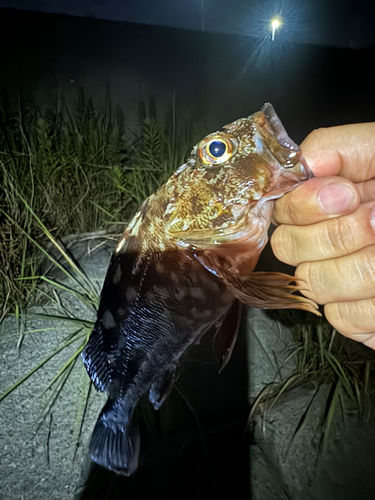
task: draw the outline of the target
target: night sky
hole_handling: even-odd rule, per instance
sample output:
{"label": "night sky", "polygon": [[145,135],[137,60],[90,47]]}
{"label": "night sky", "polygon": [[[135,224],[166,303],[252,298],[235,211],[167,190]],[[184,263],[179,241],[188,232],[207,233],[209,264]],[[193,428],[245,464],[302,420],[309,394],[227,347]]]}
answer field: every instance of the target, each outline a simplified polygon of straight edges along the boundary
{"label": "night sky", "polygon": [[[375,63],[375,6],[374,0],[230,0],[82,0],[0,0],[0,88],[13,89],[18,85],[29,86],[42,104],[47,104],[61,91],[68,100],[74,100],[77,88],[82,87],[99,108],[109,87],[113,101],[124,109],[128,124],[137,122],[138,102],[153,95],[160,108],[166,110],[174,98],[182,121],[190,120],[201,125],[205,132],[210,132],[241,116],[248,115],[261,107],[264,102],[271,101],[294,139],[299,142],[315,127],[374,120],[375,98],[371,76]],[[282,26],[271,42],[270,19],[276,14],[283,20]]]}
{"label": "night sky", "polygon": [[[374,120],[375,98],[371,76],[375,63],[375,42],[358,49],[353,41],[365,35],[370,18],[358,17],[360,24],[356,24],[355,12],[364,12],[366,5],[361,3],[356,9],[348,2],[327,2],[302,2],[306,9],[283,3],[281,12],[288,15],[274,42],[270,41],[268,10],[254,8],[252,22],[247,24],[247,30],[264,14],[264,22],[253,36],[207,31],[208,20],[226,20],[232,27],[243,11],[232,8],[236,2],[225,2],[206,0],[205,31],[199,28],[186,30],[154,25],[110,21],[92,16],[124,18],[171,25],[184,21],[194,28],[193,6],[197,15],[199,0],[181,2],[166,0],[163,4],[173,3],[174,9],[158,9],[156,0],[148,2],[142,11],[143,0],[132,2],[124,1],[76,2],[72,0],[63,2],[64,12],[80,7],[83,17],[30,12],[24,10],[0,9],[0,68],[0,88],[13,89],[18,85],[29,86],[42,104],[47,104],[61,91],[68,100],[75,100],[77,87],[82,87],[100,108],[108,86],[113,102],[123,107],[128,125],[137,122],[138,102],[153,95],[159,107],[165,111],[175,98],[181,122],[189,120],[200,125],[205,133],[221,128],[224,124],[260,109],[264,102],[271,101],[292,137],[299,143],[314,128],[354,122]],[[315,33],[316,17],[307,15],[312,4],[336,20],[336,31],[327,32],[327,18],[321,14],[321,25]],[[13,6],[59,11],[58,2],[7,1]],[[335,43],[320,44],[296,42],[295,38],[301,35],[301,27],[317,39],[329,35]],[[176,8],[185,9],[188,3],[190,16],[177,16]],[[339,31],[347,37],[352,33],[351,43],[342,43],[343,38],[333,36]],[[352,12],[350,19],[343,14]]]}
{"label": "night sky", "polygon": [[65,0],[0,0],[0,7],[14,8],[95,18],[114,21],[124,21],[154,25],[215,32],[256,36],[264,23],[276,13],[289,20],[289,35],[292,41],[345,47],[347,46],[359,48],[375,44],[375,32],[373,28],[375,20],[375,2],[370,0],[219,0]]}

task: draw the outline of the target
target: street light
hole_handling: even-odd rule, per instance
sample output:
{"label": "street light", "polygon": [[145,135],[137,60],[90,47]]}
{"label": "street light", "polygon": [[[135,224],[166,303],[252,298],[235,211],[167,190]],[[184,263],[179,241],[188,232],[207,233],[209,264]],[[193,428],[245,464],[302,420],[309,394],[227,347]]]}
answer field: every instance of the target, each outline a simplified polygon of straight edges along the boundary
{"label": "street light", "polygon": [[243,69],[242,74],[244,74],[250,66],[254,69],[264,69],[271,66],[283,57],[296,35],[305,29],[306,19],[306,9],[298,6],[296,0],[264,0],[261,2],[253,2],[258,4],[249,10],[249,15],[244,19],[247,40],[250,47],[250,54]]}
{"label": "street light", "polygon": [[272,41],[276,40],[275,39],[275,36],[276,30],[280,28],[282,24],[282,21],[278,18],[275,17],[271,19],[271,25],[272,37]]}

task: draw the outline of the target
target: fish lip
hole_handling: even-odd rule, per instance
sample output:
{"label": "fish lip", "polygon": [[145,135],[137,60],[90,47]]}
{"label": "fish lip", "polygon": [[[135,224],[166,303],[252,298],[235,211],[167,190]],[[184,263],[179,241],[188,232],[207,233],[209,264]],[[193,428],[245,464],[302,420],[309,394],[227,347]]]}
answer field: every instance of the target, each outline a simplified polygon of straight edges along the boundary
{"label": "fish lip", "polygon": [[261,110],[265,115],[270,126],[275,135],[278,142],[281,146],[290,150],[301,153],[300,160],[301,168],[306,178],[309,179],[315,177],[314,173],[311,170],[302,154],[300,147],[290,138],[281,121],[274,109],[273,105],[268,102],[262,106]]}
{"label": "fish lip", "polygon": [[261,109],[268,121],[271,128],[275,134],[276,139],[282,147],[289,149],[293,151],[299,151],[300,149],[298,145],[290,138],[283,125],[280,119],[276,113],[272,104],[268,102],[263,105]]}

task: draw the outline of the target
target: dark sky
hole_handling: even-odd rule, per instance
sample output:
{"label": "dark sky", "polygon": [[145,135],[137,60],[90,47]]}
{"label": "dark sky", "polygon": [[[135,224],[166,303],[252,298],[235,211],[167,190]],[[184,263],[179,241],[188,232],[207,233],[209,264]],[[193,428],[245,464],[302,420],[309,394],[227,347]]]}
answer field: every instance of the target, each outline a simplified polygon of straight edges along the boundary
{"label": "dark sky", "polygon": [[360,48],[375,45],[375,0],[77,0],[0,0],[0,7],[15,8],[53,13],[61,13],[76,16],[85,16],[114,21],[126,21],[197,30],[257,36],[262,36],[269,26],[269,20],[277,12],[284,18],[283,35],[292,41],[333,46]]}

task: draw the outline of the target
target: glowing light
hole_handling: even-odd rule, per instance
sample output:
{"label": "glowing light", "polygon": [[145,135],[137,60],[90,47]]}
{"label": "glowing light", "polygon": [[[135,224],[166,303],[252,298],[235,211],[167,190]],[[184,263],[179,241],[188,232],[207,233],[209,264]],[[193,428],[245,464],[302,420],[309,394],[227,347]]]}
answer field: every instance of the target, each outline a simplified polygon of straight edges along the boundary
{"label": "glowing light", "polygon": [[281,20],[278,18],[272,18],[271,21],[272,39],[273,42],[275,40],[275,36],[276,30],[280,28],[282,24]]}
{"label": "glowing light", "polygon": [[295,0],[264,0],[261,2],[251,2],[258,4],[253,7],[249,8],[249,13],[244,21],[246,28],[246,38],[244,41],[244,47],[250,53],[244,66],[242,73],[243,75],[249,68],[256,69],[270,69],[278,61],[282,60],[286,56],[290,46],[290,43],[304,33],[308,21],[307,16],[307,8],[295,5],[302,3]]}

